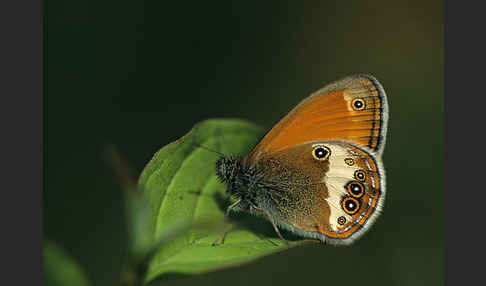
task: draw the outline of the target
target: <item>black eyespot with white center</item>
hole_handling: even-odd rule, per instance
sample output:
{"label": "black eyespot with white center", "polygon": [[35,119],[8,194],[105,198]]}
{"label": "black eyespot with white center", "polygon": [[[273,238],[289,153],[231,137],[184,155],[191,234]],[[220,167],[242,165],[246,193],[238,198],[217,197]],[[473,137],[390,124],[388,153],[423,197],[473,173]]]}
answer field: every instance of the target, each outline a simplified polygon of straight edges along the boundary
{"label": "black eyespot with white center", "polygon": [[366,179],[366,175],[364,171],[362,170],[356,170],[354,174],[355,179],[357,179],[359,181],[364,182]]}
{"label": "black eyespot with white center", "polygon": [[347,196],[342,200],[341,204],[343,209],[347,214],[352,215],[356,214],[358,211],[360,207],[360,201],[352,197]]}
{"label": "black eyespot with white center", "polygon": [[316,145],[318,146],[314,146],[312,153],[313,156],[316,160],[323,161],[329,158],[331,151],[328,147],[321,145]]}
{"label": "black eyespot with white center", "polygon": [[323,148],[318,148],[314,150],[315,154],[316,157],[320,159],[325,158],[327,155],[327,150],[326,150]]}
{"label": "black eyespot with white center", "polygon": [[360,98],[356,98],[358,99],[354,99],[351,104],[353,109],[359,111],[365,109],[366,105],[364,100]]}
{"label": "black eyespot with white center", "polygon": [[346,218],[344,216],[340,216],[337,221],[339,225],[344,225],[346,222]]}
{"label": "black eyespot with white center", "polygon": [[356,181],[352,181],[348,183],[347,183],[345,187],[345,188],[351,196],[356,197],[354,198],[359,198],[363,196],[365,192],[365,188],[364,187],[360,182]]}

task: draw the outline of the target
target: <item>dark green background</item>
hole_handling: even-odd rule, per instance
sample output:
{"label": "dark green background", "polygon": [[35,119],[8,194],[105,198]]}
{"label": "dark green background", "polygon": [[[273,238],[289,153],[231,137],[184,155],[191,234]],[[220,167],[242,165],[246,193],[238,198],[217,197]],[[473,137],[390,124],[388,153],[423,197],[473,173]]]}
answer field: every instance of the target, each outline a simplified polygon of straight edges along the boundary
{"label": "dark green background", "polygon": [[104,145],[112,142],[128,161],[137,175],[155,152],[161,147],[185,134],[194,124],[206,118],[235,117],[246,119],[269,128],[302,99],[331,81],[356,73],[371,73],[381,81],[387,93],[391,112],[384,161],[387,172],[387,199],[383,214],[369,233],[351,247],[313,246],[300,247],[262,259],[252,264],[208,274],[165,282],[164,285],[327,285],[442,285],[444,281],[444,213],[443,172],[444,156],[443,1],[294,1],[290,2],[270,1],[119,1],[45,0],[45,56],[44,227],[44,236],[58,243],[77,259],[95,285],[116,285],[126,245],[121,192],[114,173],[103,161]]}

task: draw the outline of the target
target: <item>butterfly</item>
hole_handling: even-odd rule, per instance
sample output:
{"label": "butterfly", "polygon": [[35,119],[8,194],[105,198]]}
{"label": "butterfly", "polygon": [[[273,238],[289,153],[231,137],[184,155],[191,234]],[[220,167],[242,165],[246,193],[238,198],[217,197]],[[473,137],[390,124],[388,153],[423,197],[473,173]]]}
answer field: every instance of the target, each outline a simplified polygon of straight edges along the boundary
{"label": "butterfly", "polygon": [[231,211],[242,211],[265,216],[272,224],[278,235],[283,239],[278,227],[292,232],[303,238],[316,239],[324,243],[348,245],[363,235],[373,224],[383,207],[385,196],[385,172],[382,157],[386,139],[388,115],[388,105],[384,89],[377,79],[370,75],[353,75],[331,83],[312,94],[301,102],[272,128],[245,158],[221,156],[216,162],[216,174],[220,181],[226,184],[228,194],[236,200],[228,207],[227,214]]}

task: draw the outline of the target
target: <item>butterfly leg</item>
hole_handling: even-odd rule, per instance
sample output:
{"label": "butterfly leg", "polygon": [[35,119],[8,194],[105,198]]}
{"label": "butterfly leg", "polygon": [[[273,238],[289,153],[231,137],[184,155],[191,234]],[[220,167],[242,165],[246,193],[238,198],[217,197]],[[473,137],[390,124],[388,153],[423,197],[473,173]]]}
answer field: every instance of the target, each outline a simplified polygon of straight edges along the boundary
{"label": "butterfly leg", "polygon": [[233,208],[241,202],[241,200],[239,200],[229,206],[226,211],[225,218],[224,216],[224,221],[222,225],[223,226],[218,237],[212,244],[212,246],[216,246],[219,241],[221,241],[223,244],[224,235],[226,234],[227,230],[226,228],[225,230],[225,225],[228,220],[229,214],[231,209]]}
{"label": "butterfly leg", "polygon": [[288,244],[287,240],[285,240],[281,234],[278,228],[270,214],[266,211],[253,205],[252,206],[252,207],[264,213],[267,217],[270,222],[271,222],[274,229],[277,234],[281,240]]}

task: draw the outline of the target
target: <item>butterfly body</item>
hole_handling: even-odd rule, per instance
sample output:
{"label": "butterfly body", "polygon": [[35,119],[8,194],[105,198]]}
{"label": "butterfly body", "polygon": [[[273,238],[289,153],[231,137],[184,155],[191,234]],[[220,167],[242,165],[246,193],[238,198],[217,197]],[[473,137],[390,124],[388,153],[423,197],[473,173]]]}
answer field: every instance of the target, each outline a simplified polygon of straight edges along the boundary
{"label": "butterfly body", "polygon": [[385,177],[381,158],[385,137],[388,111],[383,88],[372,76],[358,75],[331,84],[304,100],[285,117],[261,140],[248,157],[244,158],[221,157],[216,164],[216,172],[219,179],[227,185],[227,192],[237,200],[230,208],[237,211],[244,211],[265,216],[273,223],[306,238],[318,239],[323,242],[338,244],[349,244],[362,235],[378,215],[384,201]]}

